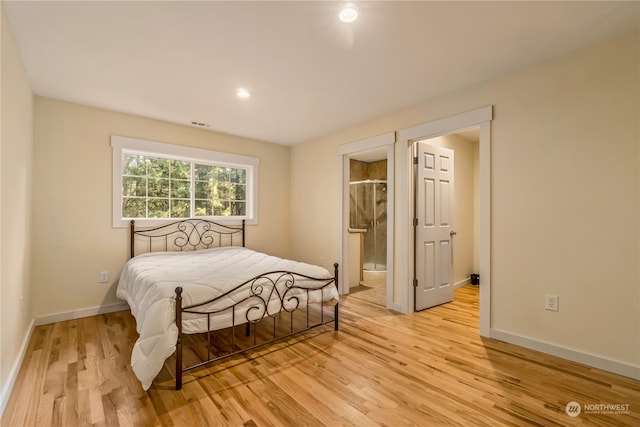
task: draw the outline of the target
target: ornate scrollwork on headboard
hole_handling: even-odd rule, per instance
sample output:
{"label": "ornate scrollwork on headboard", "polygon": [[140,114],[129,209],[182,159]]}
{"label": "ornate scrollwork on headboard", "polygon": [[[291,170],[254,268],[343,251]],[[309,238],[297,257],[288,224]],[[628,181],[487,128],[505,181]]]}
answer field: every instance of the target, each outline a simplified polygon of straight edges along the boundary
{"label": "ornate scrollwork on headboard", "polygon": [[136,229],[134,219],[130,224],[130,256],[134,257],[136,250],[136,242],[143,242],[146,247],[146,252],[169,251],[191,251],[216,247],[231,246],[244,246],[245,236],[245,221],[243,220],[241,225],[227,225],[204,219],[186,219],[154,227],[148,227]]}

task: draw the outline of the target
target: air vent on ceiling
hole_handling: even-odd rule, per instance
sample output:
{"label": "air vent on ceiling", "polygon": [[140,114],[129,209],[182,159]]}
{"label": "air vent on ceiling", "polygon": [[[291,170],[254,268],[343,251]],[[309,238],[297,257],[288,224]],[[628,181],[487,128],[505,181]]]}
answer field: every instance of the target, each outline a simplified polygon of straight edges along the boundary
{"label": "air vent on ceiling", "polygon": [[194,121],[192,121],[191,124],[195,126],[202,127],[210,127],[210,125],[205,123]]}

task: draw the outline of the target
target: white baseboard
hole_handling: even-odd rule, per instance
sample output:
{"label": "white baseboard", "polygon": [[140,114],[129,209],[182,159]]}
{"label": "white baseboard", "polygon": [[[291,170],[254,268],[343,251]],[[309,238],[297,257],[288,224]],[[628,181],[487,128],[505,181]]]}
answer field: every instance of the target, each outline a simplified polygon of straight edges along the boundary
{"label": "white baseboard", "polygon": [[29,326],[28,331],[24,338],[19,351],[18,356],[14,362],[9,373],[6,381],[0,393],[0,418],[2,417],[12,391],[26,353],[27,348],[35,326],[34,323],[34,319],[32,319]]}
{"label": "white baseboard", "polygon": [[454,283],[453,288],[454,290],[467,285],[471,284],[470,276],[464,279],[464,280],[457,282]]}
{"label": "white baseboard", "polygon": [[393,311],[400,313],[402,312],[401,309],[402,309],[401,305],[391,302],[387,301],[387,305],[386,308]]}
{"label": "white baseboard", "polygon": [[120,302],[114,304],[92,307],[84,309],[65,312],[42,316],[35,318],[35,326],[49,324],[69,320],[82,318],[119,311],[128,310],[130,306],[125,302]]}
{"label": "white baseboard", "polygon": [[631,378],[640,380],[640,366],[635,366],[624,362],[618,361],[560,346],[520,335],[491,328],[489,337],[502,341],[517,345],[579,363]]}

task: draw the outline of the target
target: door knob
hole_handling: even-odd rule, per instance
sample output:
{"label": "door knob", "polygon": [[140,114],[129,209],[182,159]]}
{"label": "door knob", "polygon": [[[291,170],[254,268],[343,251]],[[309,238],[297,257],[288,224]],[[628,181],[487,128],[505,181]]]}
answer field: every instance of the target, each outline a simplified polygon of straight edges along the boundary
{"label": "door knob", "polygon": [[458,234],[457,233],[456,231],[450,231],[450,236],[454,236]]}

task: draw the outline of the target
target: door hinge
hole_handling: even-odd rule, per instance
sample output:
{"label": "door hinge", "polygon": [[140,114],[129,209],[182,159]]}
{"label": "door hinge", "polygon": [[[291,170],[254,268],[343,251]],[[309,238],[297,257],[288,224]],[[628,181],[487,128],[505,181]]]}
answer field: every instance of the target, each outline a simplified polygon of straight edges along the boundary
{"label": "door hinge", "polygon": [[418,280],[414,278],[413,281],[413,287],[416,288],[418,287]]}
{"label": "door hinge", "polygon": [[413,218],[413,225],[414,227],[418,226],[418,220],[417,218]]}
{"label": "door hinge", "polygon": [[417,165],[418,163],[418,157],[416,156],[417,157],[413,157],[413,164]]}

